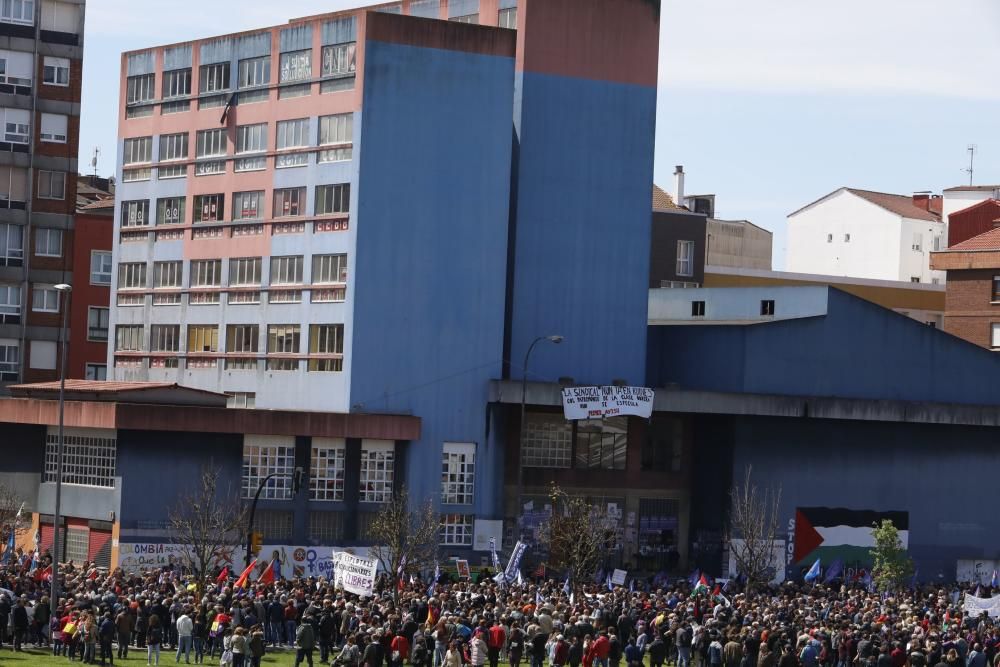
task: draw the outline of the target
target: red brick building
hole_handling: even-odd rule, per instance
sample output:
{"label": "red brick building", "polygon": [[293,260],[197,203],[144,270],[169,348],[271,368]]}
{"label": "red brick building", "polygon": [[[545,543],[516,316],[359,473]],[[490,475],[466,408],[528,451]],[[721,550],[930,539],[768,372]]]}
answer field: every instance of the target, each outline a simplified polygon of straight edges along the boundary
{"label": "red brick building", "polygon": [[988,199],[951,214],[949,218],[948,239],[949,248],[990,230],[1000,223],[1000,201],[993,199]]}
{"label": "red brick building", "polygon": [[[990,230],[958,243],[942,251],[931,253],[931,269],[947,271],[944,327],[945,331],[975,344],[989,349],[1000,350],[1000,228],[991,226]],[[984,202],[967,210],[985,208]],[[954,224],[955,214],[951,218]]]}
{"label": "red brick building", "polygon": [[[106,198],[90,202],[79,201],[74,224],[73,273],[67,377],[77,379],[106,380],[106,367],[112,258],[114,199],[112,194],[105,192]],[[81,178],[80,186],[84,186],[85,179]]]}

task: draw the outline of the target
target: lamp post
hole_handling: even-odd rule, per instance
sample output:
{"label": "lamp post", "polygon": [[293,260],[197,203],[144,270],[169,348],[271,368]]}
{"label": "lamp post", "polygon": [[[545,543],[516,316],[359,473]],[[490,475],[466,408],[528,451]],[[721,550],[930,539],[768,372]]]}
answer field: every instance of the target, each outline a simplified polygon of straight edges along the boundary
{"label": "lamp post", "polygon": [[56,465],[56,491],[53,526],[53,554],[50,587],[50,608],[51,616],[56,616],[59,592],[59,566],[60,552],[63,545],[60,538],[61,498],[63,471],[64,449],[64,409],[65,387],[67,356],[67,324],[70,298],[72,289],[71,285],[62,283],[54,286],[61,296],[62,318],[60,332],[60,382],[58,404],[58,435]]}
{"label": "lamp post", "polygon": [[550,335],[548,336],[540,336],[534,339],[526,351],[522,373],[519,444],[517,488],[515,497],[516,503],[515,520],[519,519],[522,508],[521,504],[524,484],[524,470],[523,449],[526,430],[526,397],[528,369],[531,354],[538,342],[547,341],[557,345],[564,341],[563,335]]}

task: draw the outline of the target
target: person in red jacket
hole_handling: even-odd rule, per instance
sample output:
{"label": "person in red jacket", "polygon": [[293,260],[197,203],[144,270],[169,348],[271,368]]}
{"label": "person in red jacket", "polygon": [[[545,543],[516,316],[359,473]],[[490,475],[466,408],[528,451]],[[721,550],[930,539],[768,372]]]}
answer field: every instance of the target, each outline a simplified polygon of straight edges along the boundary
{"label": "person in red jacket", "polygon": [[553,667],[563,667],[568,662],[569,654],[569,646],[566,642],[563,635],[558,635],[556,638],[556,644],[553,657]]}
{"label": "person in red jacket", "polygon": [[591,644],[590,651],[592,664],[596,667],[608,667],[608,657],[610,650],[610,642],[606,631],[601,631],[597,639]]}
{"label": "person in red jacket", "polygon": [[400,630],[392,640],[390,645],[391,667],[402,667],[408,658],[410,649],[409,642]]}
{"label": "person in red jacket", "polygon": [[491,667],[498,667],[500,652],[506,644],[506,633],[502,624],[498,621],[494,620],[492,625],[489,629],[486,637],[488,646],[488,658]]}

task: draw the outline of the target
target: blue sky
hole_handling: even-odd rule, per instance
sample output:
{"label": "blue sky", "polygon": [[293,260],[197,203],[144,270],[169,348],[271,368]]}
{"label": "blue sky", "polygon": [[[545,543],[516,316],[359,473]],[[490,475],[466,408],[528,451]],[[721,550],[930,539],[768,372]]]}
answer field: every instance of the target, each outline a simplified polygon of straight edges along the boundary
{"label": "blue sky", "polygon": [[[967,144],[978,144],[975,183],[1000,183],[1000,85],[996,84],[1000,54],[1000,3],[996,0],[836,0],[663,0],[655,182],[670,191],[674,164],[685,165],[688,194],[715,193],[719,217],[749,219],[775,232],[775,268],[783,268],[785,215],[843,185],[900,193],[941,189],[966,182]],[[80,152],[82,169],[96,146],[102,150],[99,171],[106,175],[113,169],[117,130],[118,76],[122,51],[283,23],[293,17],[370,4],[359,0],[296,0],[290,4],[248,0],[173,0],[167,4],[128,0],[92,0],[88,4]]]}

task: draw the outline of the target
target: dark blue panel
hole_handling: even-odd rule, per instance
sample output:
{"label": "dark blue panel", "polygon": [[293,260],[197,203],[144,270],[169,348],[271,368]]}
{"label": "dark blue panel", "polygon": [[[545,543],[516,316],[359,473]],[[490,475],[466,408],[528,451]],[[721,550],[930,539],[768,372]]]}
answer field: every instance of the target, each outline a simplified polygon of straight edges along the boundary
{"label": "dark blue panel", "polygon": [[534,352],[529,371],[531,378],[554,380],[561,376],[572,376],[580,383],[607,383],[618,377],[639,385],[643,381],[646,344],[647,304],[656,90],[652,88],[524,72],[520,92],[520,147],[511,358],[513,377],[520,377],[525,351],[535,336],[561,334],[567,338],[560,348]]}
{"label": "dark blue panel", "polygon": [[[357,245],[354,275],[354,323],[350,396],[353,410],[406,412],[421,416],[423,439],[410,445],[405,478],[414,497],[439,497],[442,442],[459,441],[480,443],[478,469],[496,469],[485,445],[487,381],[500,376],[502,361],[514,70],[514,59],[374,42],[366,46],[358,208]],[[500,483],[497,475],[481,474],[476,479],[476,513],[484,518],[494,511],[494,485]]]}
{"label": "dark blue panel", "polygon": [[118,473],[122,478],[121,501],[121,519],[123,529],[135,529],[137,521],[165,521],[181,495],[198,488],[199,476],[204,465],[220,469],[220,487],[239,494],[241,479],[243,436],[238,434],[201,434],[119,430],[118,435]]}

